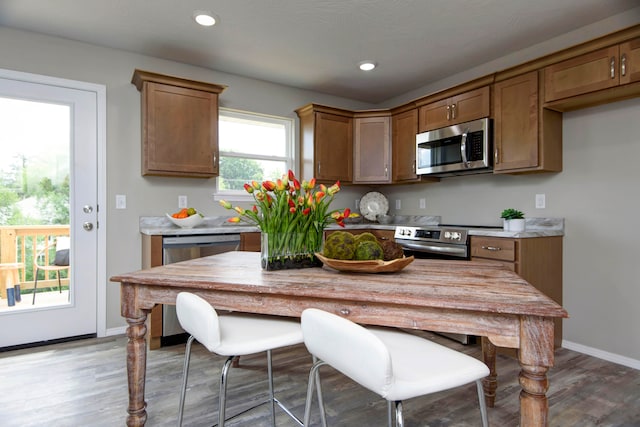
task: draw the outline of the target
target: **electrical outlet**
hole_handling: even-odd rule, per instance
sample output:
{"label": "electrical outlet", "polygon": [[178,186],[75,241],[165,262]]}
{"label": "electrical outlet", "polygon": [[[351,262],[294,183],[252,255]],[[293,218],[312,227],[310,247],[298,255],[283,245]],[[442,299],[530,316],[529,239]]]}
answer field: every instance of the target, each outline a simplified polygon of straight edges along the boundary
{"label": "electrical outlet", "polygon": [[536,194],[535,197],[535,208],[538,209],[545,209],[546,207],[546,198],[545,194]]}
{"label": "electrical outlet", "polygon": [[395,200],[395,208],[396,210],[400,210],[401,208],[401,200],[397,199],[399,200]]}
{"label": "electrical outlet", "polygon": [[126,195],[116,195],[116,209],[126,209]]}
{"label": "electrical outlet", "polygon": [[360,199],[355,199],[355,211],[359,211]]}
{"label": "electrical outlet", "polygon": [[424,198],[420,198],[419,201],[419,208],[422,209],[426,209],[426,199]]}
{"label": "electrical outlet", "polygon": [[188,203],[187,196],[185,195],[182,195],[178,196],[178,208],[186,208],[188,207]]}

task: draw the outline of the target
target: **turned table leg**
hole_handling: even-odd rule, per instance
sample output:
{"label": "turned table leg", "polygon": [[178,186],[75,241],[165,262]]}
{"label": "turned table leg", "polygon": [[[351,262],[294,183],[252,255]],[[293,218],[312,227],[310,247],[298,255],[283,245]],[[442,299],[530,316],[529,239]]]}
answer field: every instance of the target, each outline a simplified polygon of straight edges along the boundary
{"label": "turned table leg", "polygon": [[121,315],[126,319],[128,326],[126,333],[128,339],[126,351],[129,403],[127,410],[128,414],[126,425],[130,427],[144,426],[147,418],[146,403],[144,399],[146,372],[147,345],[146,338],[147,328],[145,323],[150,309],[143,309],[138,306],[138,296],[136,287],[127,283],[121,283]]}
{"label": "turned table leg", "polygon": [[520,350],[518,354],[521,371],[519,378],[519,382],[522,388],[520,395],[520,427],[545,427],[549,425],[548,414],[549,409],[546,394],[549,387],[547,376],[548,369],[554,364],[554,324],[552,318],[547,318],[524,316],[521,319]]}
{"label": "turned table leg", "polygon": [[522,388],[520,395],[521,417],[520,426],[524,427],[543,426],[548,426],[548,401],[546,395],[548,388],[548,382],[546,374],[549,368],[537,366],[528,366],[522,365],[522,370],[519,376],[519,381]]}
{"label": "turned table leg", "polygon": [[482,379],[483,388],[487,407],[494,407],[496,394],[497,384],[496,357],[496,348],[487,337],[482,337],[481,339],[483,358],[484,362],[490,370],[490,374],[486,377]]}
{"label": "turned table leg", "polygon": [[143,317],[137,318],[127,318],[128,327],[127,332],[128,341],[127,346],[127,366],[129,398],[127,426],[132,427],[144,426],[147,418],[146,407],[146,403],[144,399],[146,371],[146,324],[146,313]]}

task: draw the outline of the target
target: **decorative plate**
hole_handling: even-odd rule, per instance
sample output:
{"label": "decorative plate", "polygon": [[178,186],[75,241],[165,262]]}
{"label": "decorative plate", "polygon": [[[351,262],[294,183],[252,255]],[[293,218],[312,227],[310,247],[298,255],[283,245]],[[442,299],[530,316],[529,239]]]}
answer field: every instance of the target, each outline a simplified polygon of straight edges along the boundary
{"label": "decorative plate", "polygon": [[377,216],[378,215],[383,215],[388,212],[389,206],[387,198],[382,194],[378,192],[368,192],[361,198],[359,206],[360,212],[365,218],[371,221],[375,221]]}
{"label": "decorative plate", "polygon": [[323,262],[323,264],[340,271],[364,273],[377,273],[396,272],[401,270],[408,265],[414,260],[414,256],[400,258],[388,261],[378,260],[367,260],[363,261],[351,260],[340,260],[328,258],[319,253],[315,253],[316,257]]}

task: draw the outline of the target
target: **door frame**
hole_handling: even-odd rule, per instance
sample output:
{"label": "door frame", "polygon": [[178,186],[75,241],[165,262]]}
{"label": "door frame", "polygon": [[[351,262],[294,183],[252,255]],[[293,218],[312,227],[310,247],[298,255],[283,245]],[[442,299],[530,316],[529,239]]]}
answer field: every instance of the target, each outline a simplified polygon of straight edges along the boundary
{"label": "door frame", "polygon": [[97,218],[95,226],[97,236],[96,285],[96,333],[99,338],[107,335],[106,320],[107,316],[106,309],[107,286],[106,273],[106,235],[107,230],[106,213],[107,209],[106,198],[106,130],[107,126],[106,117],[106,85],[99,84],[11,70],[0,68],[0,78],[4,78],[22,81],[28,83],[35,83],[47,85],[66,87],[72,89],[94,92],[96,96],[96,136],[97,142],[96,153],[97,157],[96,161],[97,167],[96,173],[97,183],[96,193],[97,198],[96,213]]}

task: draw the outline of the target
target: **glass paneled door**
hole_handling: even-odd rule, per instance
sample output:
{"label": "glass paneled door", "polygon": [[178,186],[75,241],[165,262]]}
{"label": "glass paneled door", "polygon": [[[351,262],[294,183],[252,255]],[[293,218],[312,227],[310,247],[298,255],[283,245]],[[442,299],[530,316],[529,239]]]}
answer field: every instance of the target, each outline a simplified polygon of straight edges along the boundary
{"label": "glass paneled door", "polygon": [[0,348],[78,336],[91,335],[97,332],[98,175],[99,103],[104,94],[103,86],[0,70],[0,230]]}

